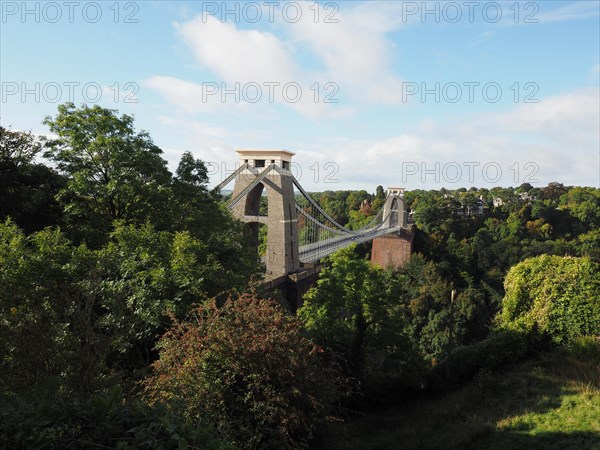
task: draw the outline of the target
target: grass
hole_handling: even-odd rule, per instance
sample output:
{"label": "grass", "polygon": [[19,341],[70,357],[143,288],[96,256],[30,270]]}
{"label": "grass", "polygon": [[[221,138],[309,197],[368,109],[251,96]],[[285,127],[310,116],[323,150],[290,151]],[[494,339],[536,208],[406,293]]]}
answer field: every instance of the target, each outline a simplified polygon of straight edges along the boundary
{"label": "grass", "polygon": [[590,338],[569,349],[559,349],[506,371],[494,373],[481,373],[461,389],[441,397],[413,400],[402,406],[381,412],[371,413],[342,424],[334,425],[329,434],[316,448],[329,450],[402,449],[518,450],[600,450],[600,341]]}

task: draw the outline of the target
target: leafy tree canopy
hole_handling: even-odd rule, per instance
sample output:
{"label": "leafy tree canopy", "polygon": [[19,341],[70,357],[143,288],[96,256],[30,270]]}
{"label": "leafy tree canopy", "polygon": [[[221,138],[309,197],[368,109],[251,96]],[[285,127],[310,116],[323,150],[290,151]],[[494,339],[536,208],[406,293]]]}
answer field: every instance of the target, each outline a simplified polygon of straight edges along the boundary
{"label": "leafy tree canopy", "polygon": [[171,180],[171,174],[168,170],[166,162],[161,156],[162,152],[154,143],[146,131],[136,132],[133,127],[133,117],[126,115],[118,116],[117,111],[103,108],[97,105],[78,108],[71,102],[58,106],[58,113],[55,118],[49,116],[43,121],[59,138],[49,142],[45,156],[56,162],[60,171],[68,176],[67,187],[60,192],[60,199],[68,215],[75,220],[83,220],[88,227],[104,232],[110,231],[113,220],[122,220],[128,223],[142,223],[148,219],[159,220],[158,212],[164,211],[163,206],[169,202],[166,188]]}
{"label": "leafy tree canopy", "polygon": [[331,348],[345,356],[346,360],[353,375],[367,384],[367,388],[386,390],[384,380],[393,380],[408,379],[415,366],[419,366],[407,322],[405,309],[400,300],[399,286],[390,275],[378,268],[372,266],[369,261],[357,258],[354,245],[337,252],[330,256],[330,265],[321,272],[316,286],[310,289],[304,297],[304,305],[297,313],[304,322],[308,333],[318,344]]}
{"label": "leafy tree canopy", "polygon": [[503,300],[499,323],[506,328],[519,331],[538,332],[549,335],[554,342],[561,343],[570,341],[581,335],[600,335],[600,265],[587,258],[579,258],[543,255],[523,261],[511,268],[505,279],[506,294]]}

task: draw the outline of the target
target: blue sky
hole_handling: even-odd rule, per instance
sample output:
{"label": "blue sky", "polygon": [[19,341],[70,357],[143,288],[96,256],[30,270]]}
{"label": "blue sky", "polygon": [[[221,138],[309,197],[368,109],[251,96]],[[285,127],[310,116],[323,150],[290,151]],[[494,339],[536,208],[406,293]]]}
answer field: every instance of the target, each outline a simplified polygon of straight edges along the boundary
{"label": "blue sky", "polygon": [[516,185],[526,181],[539,186],[551,181],[590,186],[600,186],[600,1],[489,2],[353,1],[325,2],[153,2],[38,2],[2,1],[0,72],[2,88],[1,125],[47,135],[41,121],[65,101],[95,103],[135,116],[136,128],[148,130],[174,169],[183,150],[210,163],[213,185],[235,168],[235,148],[282,148],[295,152],[296,173],[308,190],[365,189],[372,192],[377,184],[423,188]]}

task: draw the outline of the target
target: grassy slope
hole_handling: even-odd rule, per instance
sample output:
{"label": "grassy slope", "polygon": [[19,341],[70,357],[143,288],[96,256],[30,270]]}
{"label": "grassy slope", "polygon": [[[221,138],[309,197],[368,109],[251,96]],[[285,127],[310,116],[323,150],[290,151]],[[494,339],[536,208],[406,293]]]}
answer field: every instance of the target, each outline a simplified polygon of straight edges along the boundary
{"label": "grassy slope", "polygon": [[483,373],[463,388],[440,398],[414,401],[399,408],[366,416],[335,427],[319,448],[331,450],[352,449],[418,449],[505,450],[509,449],[542,450],[600,450],[600,344],[578,352],[558,350],[503,373]]}

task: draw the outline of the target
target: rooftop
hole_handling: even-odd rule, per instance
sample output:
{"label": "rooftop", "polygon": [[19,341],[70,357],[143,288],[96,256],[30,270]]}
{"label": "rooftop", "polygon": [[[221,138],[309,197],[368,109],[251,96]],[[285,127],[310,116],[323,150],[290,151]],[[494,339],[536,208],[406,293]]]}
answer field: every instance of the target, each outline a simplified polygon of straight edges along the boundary
{"label": "rooftop", "polygon": [[281,149],[237,149],[236,151],[241,158],[246,157],[254,159],[267,159],[271,158],[276,157],[287,159],[291,159],[296,153]]}

